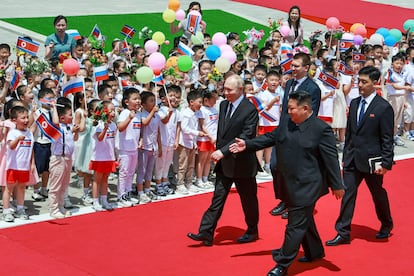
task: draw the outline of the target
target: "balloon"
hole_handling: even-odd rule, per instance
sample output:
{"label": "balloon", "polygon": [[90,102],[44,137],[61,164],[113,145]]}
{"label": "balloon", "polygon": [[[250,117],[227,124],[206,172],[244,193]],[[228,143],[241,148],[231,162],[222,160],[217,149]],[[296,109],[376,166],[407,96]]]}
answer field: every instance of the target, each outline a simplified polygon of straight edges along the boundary
{"label": "balloon", "polygon": [[355,45],[362,45],[364,40],[362,36],[357,34],[358,35],[355,35],[353,40]]}
{"label": "balloon", "polygon": [[174,67],[175,70],[177,66],[177,62],[178,58],[177,56],[172,56],[168,58],[165,65],[165,68],[168,69],[172,67]]}
{"label": "balloon", "polygon": [[355,28],[354,33],[355,35],[359,35],[363,37],[365,37],[367,33],[367,31],[365,27],[366,26],[357,26],[359,27]]}
{"label": "balloon", "polygon": [[345,33],[342,35],[342,39],[347,40],[353,40],[354,39],[354,35],[350,33]]}
{"label": "balloon", "polygon": [[387,46],[391,47],[395,45],[397,41],[396,38],[391,35],[387,36],[384,40],[384,44]]}
{"label": "balloon", "polygon": [[163,12],[162,16],[163,20],[167,23],[171,23],[175,21],[176,15],[175,11],[171,9],[167,9]]}
{"label": "balloon", "polygon": [[374,33],[376,34],[372,34],[370,38],[370,42],[374,45],[382,45],[384,41],[384,37],[380,34],[378,33]]}
{"label": "balloon", "polygon": [[164,68],[166,61],[164,55],[158,52],[154,52],[156,53],[152,53],[148,58],[148,63],[149,67],[153,70],[160,70]]}
{"label": "balloon", "polygon": [[414,19],[409,19],[405,21],[403,25],[404,30],[406,31],[410,30],[411,32],[414,31]]}
{"label": "balloon", "polygon": [[195,35],[191,35],[191,40],[194,45],[203,45],[204,41],[204,34],[202,32],[198,31]]}
{"label": "balloon", "polygon": [[225,52],[232,51],[233,51],[233,49],[230,45],[226,44],[224,44],[219,47],[222,54]]}
{"label": "balloon", "polygon": [[165,40],[165,36],[162,32],[158,31],[156,33],[155,31],[153,35],[152,36],[152,40],[156,41],[158,44],[159,45],[163,44],[163,43]]}
{"label": "balloon", "polygon": [[80,68],[80,65],[78,61],[72,58],[70,58],[64,60],[62,66],[64,73],[70,76],[76,75]]}
{"label": "balloon", "polygon": [[180,8],[180,4],[179,0],[170,0],[168,3],[168,9],[170,9],[174,11],[176,11]]}
{"label": "balloon", "polygon": [[146,66],[143,66],[139,68],[136,73],[136,77],[139,82],[143,84],[149,83],[153,78],[153,70],[150,68]]}
{"label": "balloon", "polygon": [[220,46],[227,43],[227,38],[225,34],[221,32],[218,32],[213,35],[212,40],[213,45],[215,45]]}
{"label": "balloon", "polygon": [[207,58],[210,60],[214,61],[221,56],[221,51],[219,47],[215,45],[210,45],[206,48],[206,52],[205,53]]}
{"label": "balloon", "polygon": [[396,29],[390,29],[389,31],[389,35],[394,37],[395,38],[397,42],[401,40],[402,36],[402,34],[400,30]]}
{"label": "balloon", "polygon": [[176,16],[176,20],[180,21],[185,19],[185,11],[181,9],[180,9],[178,10],[177,10],[175,14]]}
{"label": "balloon", "polygon": [[148,40],[145,44],[144,46],[145,50],[148,54],[153,54],[151,53],[157,52],[158,48],[159,48],[157,42],[153,40]]}
{"label": "balloon", "polygon": [[279,30],[283,37],[287,36],[290,32],[290,30],[289,26],[285,25],[284,25],[282,26],[281,26]]}
{"label": "balloon", "polygon": [[233,64],[237,59],[237,57],[234,51],[224,51],[226,52],[222,52],[221,57],[227,58],[226,59],[230,62],[228,63]]}
{"label": "balloon", "polygon": [[335,17],[329,17],[326,21],[326,26],[328,30],[335,30],[339,28],[340,24],[339,20]]}
{"label": "balloon", "polygon": [[229,71],[231,66],[229,62],[226,58],[222,57],[219,57],[215,62],[215,66],[220,73],[225,73]]}
{"label": "balloon", "polygon": [[362,26],[364,27],[364,25],[360,23],[355,23],[351,26],[350,30],[352,34],[353,32],[355,35],[355,29]]}
{"label": "balloon", "polygon": [[180,56],[177,61],[178,69],[182,72],[187,72],[192,69],[192,66],[193,62],[191,57],[184,55],[182,56]]}
{"label": "balloon", "polygon": [[377,28],[376,33],[382,35],[383,37],[384,38],[388,36],[389,34],[389,30],[386,28],[382,27],[378,29]]}
{"label": "balloon", "polygon": [[169,45],[170,43],[170,41],[169,40],[165,40],[164,43],[165,45]]}

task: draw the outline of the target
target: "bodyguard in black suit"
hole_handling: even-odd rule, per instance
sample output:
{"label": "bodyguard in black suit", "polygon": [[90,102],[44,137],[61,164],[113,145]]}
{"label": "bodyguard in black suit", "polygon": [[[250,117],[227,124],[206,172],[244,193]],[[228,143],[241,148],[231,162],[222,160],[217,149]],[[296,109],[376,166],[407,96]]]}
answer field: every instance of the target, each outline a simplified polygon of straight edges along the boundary
{"label": "bodyguard in black suit", "polygon": [[247,227],[246,233],[236,241],[242,243],[254,241],[258,239],[258,221],[259,217],[257,193],[257,185],[255,177],[259,166],[256,156],[254,152],[246,152],[234,154],[229,151],[229,146],[234,142],[236,137],[240,137],[243,139],[250,139],[256,136],[256,129],[258,121],[258,114],[254,105],[243,96],[243,81],[238,75],[229,77],[225,82],[224,87],[224,92],[226,99],[220,105],[217,139],[216,146],[217,150],[212,155],[212,159],[217,163],[215,167],[216,177],[215,189],[211,204],[203,216],[200,225],[198,234],[188,233],[188,237],[197,241],[201,241],[206,245],[210,246],[212,243],[217,223],[222,213],[228,194],[233,183],[235,184],[240,197]]}
{"label": "bodyguard in black suit", "polygon": [[350,243],[351,220],[353,216],[358,188],[362,180],[365,180],[373,199],[377,216],[381,223],[381,227],[376,236],[377,239],[383,239],[388,238],[393,227],[393,221],[391,215],[388,197],[386,191],[383,187],[383,178],[385,173],[391,169],[393,161],[393,140],[394,116],[392,106],[385,100],[376,94],[374,86],[380,77],[380,71],[373,67],[364,67],[359,72],[359,91],[361,96],[351,101],[345,139],[345,144],[343,154],[343,176],[345,188],[345,194],[342,200],[340,213],[335,226],[338,235],[333,239],[326,242],[326,245],[332,246],[346,243]]}
{"label": "bodyguard in black suit", "polygon": [[281,248],[272,252],[273,257],[277,264],[267,275],[285,275],[288,268],[297,255],[301,244],[306,255],[298,261],[309,262],[325,256],[322,242],[317,231],[313,215],[315,204],[320,197],[328,192],[329,185],[336,198],[341,198],[344,192],[342,182],[334,134],[330,126],[316,117],[312,110],[311,96],[306,91],[298,91],[289,95],[288,112],[290,116],[286,116],[277,129],[274,141],[265,135],[249,140],[236,139],[236,143],[230,146],[231,152],[239,152],[244,150],[255,151],[273,145],[277,147],[277,168],[284,180],[278,188],[282,200],[286,203],[288,210],[288,223],[286,227],[284,241]]}
{"label": "bodyguard in black suit", "polygon": [[[292,78],[286,84],[282,105],[282,109],[281,120],[288,114],[287,107],[289,95],[290,94],[295,91],[305,91],[311,95],[312,103],[312,109],[315,114],[318,114],[321,98],[321,91],[319,87],[312,79],[308,77],[308,73],[311,62],[309,55],[304,53],[299,53],[294,56],[291,66],[292,72]],[[278,182],[284,181],[282,179],[278,179],[278,174],[276,170],[276,152],[274,147],[272,153],[271,166],[271,170],[273,178],[273,183],[275,195],[276,199],[280,199],[280,196],[278,194]],[[277,206],[269,212],[273,215],[280,215],[284,212],[285,208],[285,204],[282,200]]]}

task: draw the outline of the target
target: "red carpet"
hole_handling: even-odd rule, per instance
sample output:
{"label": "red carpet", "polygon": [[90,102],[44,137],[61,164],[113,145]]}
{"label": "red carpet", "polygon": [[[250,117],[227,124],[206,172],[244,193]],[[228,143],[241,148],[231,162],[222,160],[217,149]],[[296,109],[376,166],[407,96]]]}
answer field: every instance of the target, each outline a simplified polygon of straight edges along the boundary
{"label": "red carpet", "polygon": [[[260,231],[260,240],[254,243],[242,245],[237,244],[233,241],[244,232],[243,216],[237,193],[231,193],[217,230],[214,247],[203,247],[185,237],[188,231],[196,231],[202,214],[210,202],[211,194],[206,194],[174,200],[157,202],[132,208],[94,214],[0,230],[0,243],[2,251],[0,271],[2,275],[180,275],[264,275],[274,264],[271,257],[271,250],[281,245],[286,221],[278,217],[269,216],[268,212],[275,204],[271,185],[268,183],[259,185],[259,192],[261,215],[259,227]],[[370,196],[365,184],[361,184],[352,230],[352,244],[335,247],[326,247],[326,259],[310,264],[294,263],[289,270],[289,275],[389,275],[414,275],[413,253],[414,241],[412,234],[414,223],[412,200],[414,187],[407,175],[414,165],[414,159],[397,162],[396,166],[386,177],[385,185],[388,189],[395,226],[392,237],[384,243],[374,239],[379,226]],[[321,199],[318,204],[316,218],[319,231],[324,241],[335,236],[334,223],[338,213],[340,203],[330,195]]]}
{"label": "red carpet", "polygon": [[365,24],[369,34],[374,33],[376,29],[382,27],[399,29],[403,32],[403,23],[408,19],[414,19],[414,10],[395,6],[367,2],[362,0],[333,0],[329,1],[323,0],[315,0],[311,1],[305,0],[302,1],[294,0],[274,1],[264,0],[235,0],[233,1],[271,8],[288,12],[291,6],[298,5],[301,9],[301,13],[302,17],[323,24],[325,24],[327,18],[334,16],[337,17],[346,30],[349,30],[351,25],[355,23],[360,23]]}

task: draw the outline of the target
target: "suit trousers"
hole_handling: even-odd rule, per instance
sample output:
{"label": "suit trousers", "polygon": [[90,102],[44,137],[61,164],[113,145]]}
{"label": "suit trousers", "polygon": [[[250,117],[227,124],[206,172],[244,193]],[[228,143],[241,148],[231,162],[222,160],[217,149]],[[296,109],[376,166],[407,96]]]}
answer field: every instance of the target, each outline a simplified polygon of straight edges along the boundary
{"label": "suit trousers", "polygon": [[49,203],[50,215],[59,212],[64,206],[64,198],[65,192],[68,188],[70,183],[70,175],[72,168],[72,161],[71,156],[60,156],[52,155],[50,159],[50,165],[49,188],[48,196],[49,198]]}
{"label": "suit trousers", "polygon": [[284,241],[278,255],[273,256],[278,265],[284,268],[289,267],[296,257],[299,251],[300,245],[302,245],[306,257],[311,258],[321,257],[324,253],[323,245],[316,227],[313,214],[315,205],[310,206],[288,207],[288,223],[286,227]]}
{"label": "suit trousers", "polygon": [[214,234],[218,221],[222,214],[225,203],[233,182],[234,182],[240,198],[245,217],[245,221],[248,227],[246,233],[251,234],[256,234],[258,231],[258,224],[259,216],[257,194],[257,185],[255,177],[241,178],[230,178],[225,176],[220,172],[216,172],[216,180],[214,193],[211,204],[203,216],[200,224],[199,231],[203,236],[211,240],[213,239]]}
{"label": "suit trousers", "polygon": [[373,199],[377,216],[381,223],[381,230],[385,230],[390,231],[393,226],[388,197],[386,190],[383,187],[383,176],[374,174],[360,172],[356,169],[352,168],[353,169],[344,169],[343,177],[345,189],[345,193],[342,199],[340,213],[335,226],[338,234],[345,238],[350,238],[351,223],[354,212],[358,188],[362,180],[364,179],[368,187]]}

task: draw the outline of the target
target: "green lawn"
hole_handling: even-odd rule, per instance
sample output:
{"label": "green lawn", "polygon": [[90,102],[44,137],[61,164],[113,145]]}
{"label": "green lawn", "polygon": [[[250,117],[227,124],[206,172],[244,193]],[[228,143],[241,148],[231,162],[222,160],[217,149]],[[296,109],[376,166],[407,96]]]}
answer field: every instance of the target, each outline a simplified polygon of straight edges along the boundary
{"label": "green lawn", "polygon": [[[77,29],[83,35],[88,36],[96,23],[101,31],[107,38],[107,42],[105,46],[106,51],[110,50],[110,42],[115,38],[122,38],[120,31],[123,25],[127,24],[138,30],[131,42],[143,45],[143,41],[138,38],[138,31],[147,25],[153,32],[158,31],[163,32],[168,40],[172,42],[174,36],[169,33],[169,24],[165,23],[162,19],[161,13],[147,13],[145,14],[101,15],[75,16],[68,16],[68,29]],[[264,42],[267,37],[270,29],[266,26],[259,24],[220,10],[203,10],[203,20],[207,22],[207,28],[206,32],[212,35],[219,31],[225,33],[232,31],[238,32],[241,36],[241,40],[246,37],[241,33],[253,27],[259,30],[262,29],[265,31],[265,36],[259,45],[260,47]],[[45,35],[48,35],[54,32],[53,21],[54,17],[40,17],[38,18],[7,18],[1,19],[5,21]],[[173,46],[163,46],[163,50],[164,54]]]}

